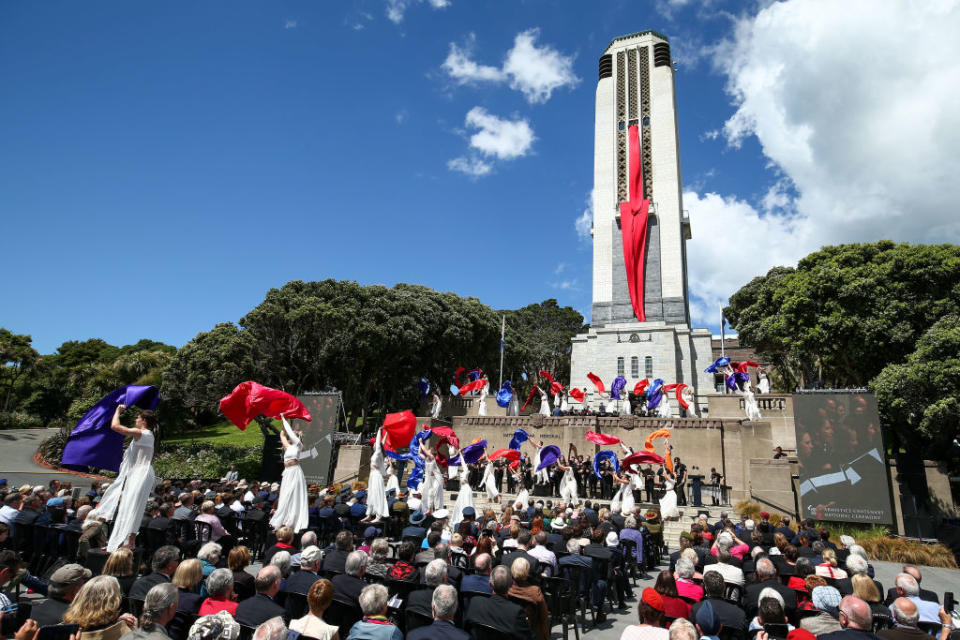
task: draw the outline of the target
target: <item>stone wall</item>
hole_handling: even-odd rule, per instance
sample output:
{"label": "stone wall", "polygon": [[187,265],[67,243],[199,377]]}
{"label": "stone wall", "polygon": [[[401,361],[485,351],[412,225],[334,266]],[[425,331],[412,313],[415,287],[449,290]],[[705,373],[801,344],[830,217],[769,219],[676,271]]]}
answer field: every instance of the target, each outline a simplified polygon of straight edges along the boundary
{"label": "stone wall", "polygon": [[[792,396],[780,394],[756,395],[759,408],[764,421],[770,424],[771,430],[772,449],[758,457],[771,457],[776,446],[782,446],[785,453],[796,454],[796,441],[794,419],[794,406]],[[708,411],[707,416],[723,420],[732,419],[741,420],[745,418],[744,400],[737,394],[712,394],[707,397],[708,405]]]}

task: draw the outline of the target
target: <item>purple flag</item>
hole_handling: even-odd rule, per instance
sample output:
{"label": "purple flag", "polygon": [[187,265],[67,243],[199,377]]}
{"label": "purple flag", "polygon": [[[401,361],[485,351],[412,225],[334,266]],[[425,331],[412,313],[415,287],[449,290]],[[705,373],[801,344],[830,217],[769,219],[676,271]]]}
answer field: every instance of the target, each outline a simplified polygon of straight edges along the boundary
{"label": "purple flag", "polygon": [[536,471],[539,471],[557,462],[557,461],[562,455],[558,446],[554,445],[546,445],[540,449],[540,459],[541,461]]}
{"label": "purple flag", "polygon": [[487,444],[486,440],[481,440],[475,443],[472,443],[464,447],[461,451],[464,461],[470,464],[474,464],[484,455]]}
{"label": "purple flag", "polygon": [[123,436],[110,429],[112,418],[118,405],[137,406],[143,409],[155,410],[161,400],[158,387],[148,385],[128,385],[110,392],[88,411],[71,432],[63,452],[62,463],[64,467],[85,471],[87,467],[118,471],[122,461],[123,451]]}

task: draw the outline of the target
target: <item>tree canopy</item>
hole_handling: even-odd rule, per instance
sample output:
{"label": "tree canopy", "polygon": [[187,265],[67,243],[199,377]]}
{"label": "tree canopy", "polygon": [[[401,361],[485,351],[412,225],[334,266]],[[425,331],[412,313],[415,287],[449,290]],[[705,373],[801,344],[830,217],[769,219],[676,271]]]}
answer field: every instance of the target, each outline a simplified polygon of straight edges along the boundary
{"label": "tree canopy", "polygon": [[827,387],[864,387],[890,363],[903,361],[914,349],[919,338],[943,315],[960,312],[960,247],[953,245],[909,245],[884,241],[867,244],[854,244],[826,247],[802,259],[796,268],[777,267],[758,277],[732,295],[724,313],[738,333],[742,344],[753,347],[777,367],[786,387],[807,386],[820,379]]}

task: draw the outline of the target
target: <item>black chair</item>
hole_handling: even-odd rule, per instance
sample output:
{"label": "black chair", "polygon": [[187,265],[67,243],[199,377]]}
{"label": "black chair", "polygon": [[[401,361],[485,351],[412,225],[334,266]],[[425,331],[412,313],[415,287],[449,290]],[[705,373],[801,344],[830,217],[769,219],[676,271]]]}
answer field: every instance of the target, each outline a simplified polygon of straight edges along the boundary
{"label": "black chair", "polygon": [[350,629],[354,624],[362,619],[363,615],[361,609],[357,605],[352,602],[334,597],[334,600],[324,613],[323,618],[326,623],[338,627],[338,634],[340,638],[345,639],[349,633]]}
{"label": "black chair", "polygon": [[51,625],[40,627],[35,640],[70,640],[71,635],[76,634],[79,630],[79,626],[75,624],[60,624],[56,625]]}
{"label": "black chair", "polygon": [[636,549],[637,545],[635,540],[620,540],[621,550],[624,555],[626,567],[628,572],[628,576],[632,579],[633,586],[637,585],[638,564],[636,558]]}
{"label": "black chair", "polygon": [[894,625],[893,619],[890,615],[879,613],[872,613],[872,632],[876,633],[881,630],[892,628]]}
{"label": "black chair", "polygon": [[483,597],[485,598],[490,597],[490,593],[482,591],[475,591],[465,590],[458,593],[459,603],[459,610],[462,614],[465,617],[471,601],[474,597]]}
{"label": "black chair", "polygon": [[255,631],[255,627],[245,626],[247,625],[240,624],[240,629],[239,633],[238,640],[252,640]]}
{"label": "black chair", "polygon": [[918,622],[918,628],[922,631],[933,636],[937,636],[941,629],[941,622],[922,622]]}
{"label": "black chair", "polygon": [[742,601],[743,589],[740,585],[733,583],[725,583],[724,600],[740,606]]}
{"label": "black chair", "polygon": [[178,611],[167,626],[167,632],[172,640],[186,640],[189,634],[190,629],[199,617],[198,614],[192,613],[185,611]]}
{"label": "black chair", "polygon": [[290,619],[294,619],[302,617],[309,611],[309,607],[307,595],[293,592],[287,592],[285,605]]}
{"label": "black chair", "polygon": [[144,600],[136,599],[129,597],[127,598],[128,604],[128,611],[135,617],[139,619],[141,617],[144,605]]}
{"label": "black chair", "polygon": [[559,577],[544,578],[543,588],[551,618],[549,625],[551,629],[557,623],[561,624],[564,640],[568,640],[568,628],[572,622],[576,640],[580,639],[579,629],[577,623],[576,615],[579,597],[573,588],[569,580]]}
{"label": "black chair", "polygon": [[572,590],[579,606],[581,614],[580,621],[581,628],[586,629],[586,611],[590,612],[594,627],[596,623],[596,615],[590,602],[592,585],[593,583],[589,567],[568,564],[561,567],[562,577],[567,579],[571,584]]}
{"label": "black chair", "polygon": [[193,521],[194,534],[194,538],[200,547],[201,546],[210,541],[212,537],[212,526],[208,523],[200,521]]}
{"label": "black chair", "polygon": [[476,622],[468,623],[467,631],[473,640],[502,640],[505,638],[512,638],[513,636],[495,627]]}
{"label": "black chair", "polygon": [[90,549],[87,554],[84,564],[86,568],[90,569],[94,576],[102,574],[102,571],[110,554],[101,549]]}
{"label": "black chair", "polygon": [[412,591],[423,589],[433,589],[427,585],[416,582],[397,580],[388,580],[384,583],[387,588],[391,596],[395,595],[405,603]]}
{"label": "black chair", "polygon": [[408,609],[404,610],[404,633],[407,633],[416,628],[429,625],[433,623],[433,618],[421,612]]}

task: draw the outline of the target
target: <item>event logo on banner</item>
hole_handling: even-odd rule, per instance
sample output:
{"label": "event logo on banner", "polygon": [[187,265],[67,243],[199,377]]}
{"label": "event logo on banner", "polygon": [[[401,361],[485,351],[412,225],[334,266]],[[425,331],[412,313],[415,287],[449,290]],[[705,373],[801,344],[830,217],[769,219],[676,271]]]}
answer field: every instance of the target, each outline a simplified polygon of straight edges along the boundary
{"label": "event logo on banner", "polygon": [[308,393],[297,396],[311,414],[312,422],[295,421],[295,426],[303,430],[304,442],[300,463],[308,484],[327,485],[331,476],[330,465],[335,433],[338,429],[342,401],[340,391],[330,393]]}
{"label": "event logo on banner", "polygon": [[833,521],[892,524],[889,477],[884,459],[885,453],[876,400],[871,393],[817,393],[793,395],[802,513],[803,517]]}

